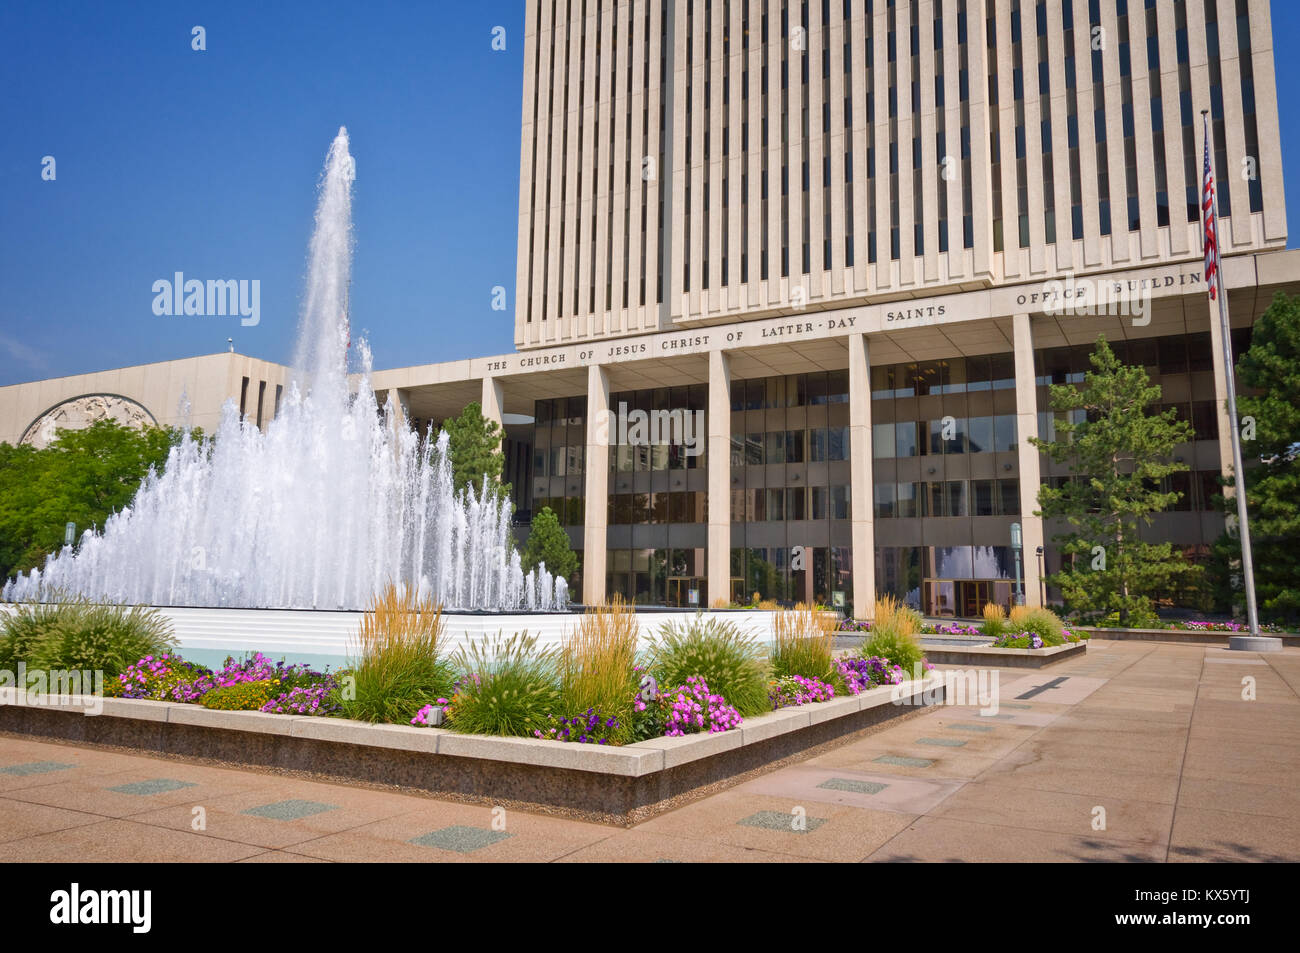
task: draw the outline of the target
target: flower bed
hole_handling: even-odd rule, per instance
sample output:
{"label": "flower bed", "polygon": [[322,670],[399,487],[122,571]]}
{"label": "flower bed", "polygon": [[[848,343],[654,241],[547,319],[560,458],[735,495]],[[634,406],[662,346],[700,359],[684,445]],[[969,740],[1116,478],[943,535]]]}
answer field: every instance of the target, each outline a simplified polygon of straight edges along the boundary
{"label": "flower bed", "polygon": [[747,719],[785,709],[857,695],[876,687],[899,684],[924,659],[914,637],[920,620],[903,608],[892,622],[881,616],[855,657],[835,659],[832,647],[836,621],[806,606],[777,610],[776,641],[766,646],[722,617],[700,614],[688,622],[666,622],[646,650],[638,650],[638,627],[630,610],[619,602],[589,610],[561,650],[541,650],[526,633],[473,644],[449,657],[440,650],[441,607],[394,588],[380,595],[362,621],[358,656],[337,673],[271,659],[260,652],[228,659],[214,670],[186,659],[166,646],[133,662],[110,679],[104,695],[125,699],[158,701],[219,711],[326,718],[446,730],[464,735],[486,735],[614,747],[694,734],[716,735],[737,730]]}
{"label": "flower bed", "polygon": [[1044,635],[1031,631],[1026,631],[1015,633],[1010,632],[1001,634],[989,645],[992,648],[1035,649],[1052,647],[1084,641],[1086,637],[1075,633],[1071,630],[1062,628],[1060,635],[1055,637],[1051,634]]}
{"label": "flower bed", "polygon": [[[1187,620],[1167,623],[1163,628],[1173,630],[1199,632],[1223,632],[1235,634],[1249,633],[1249,624],[1232,621],[1215,621]],[[1265,623],[1261,622],[1258,629],[1262,633],[1278,634],[1287,632],[1285,627],[1275,623]]]}

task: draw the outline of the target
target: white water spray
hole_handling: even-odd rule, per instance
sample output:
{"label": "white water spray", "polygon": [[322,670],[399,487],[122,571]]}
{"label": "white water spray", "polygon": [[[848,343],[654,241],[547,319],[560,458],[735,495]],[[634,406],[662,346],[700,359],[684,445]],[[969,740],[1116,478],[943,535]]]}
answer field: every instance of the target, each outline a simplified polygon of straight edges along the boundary
{"label": "white water spray", "polygon": [[356,342],[360,368],[355,394],[350,392],[346,367],[350,341],[347,310],[352,248],[351,189],[356,169],[342,128],[330,148],[320,186],[305,297],[291,378],[279,414],[261,432],[228,400],[215,435],[197,442],[189,432],[171,451],[162,474],[150,473],[130,506],[46,561],[45,567],[7,583],[0,594],[11,600],[38,598],[56,588],[108,601],[165,605],[360,609],[388,583],[406,583],[451,609],[559,609],[567,604],[567,585],[542,568],[526,576],[510,540],[511,505],[489,492],[454,493],[445,433],[423,439],[410,428],[391,399],[381,411],[370,383],[371,356],[364,342]]}

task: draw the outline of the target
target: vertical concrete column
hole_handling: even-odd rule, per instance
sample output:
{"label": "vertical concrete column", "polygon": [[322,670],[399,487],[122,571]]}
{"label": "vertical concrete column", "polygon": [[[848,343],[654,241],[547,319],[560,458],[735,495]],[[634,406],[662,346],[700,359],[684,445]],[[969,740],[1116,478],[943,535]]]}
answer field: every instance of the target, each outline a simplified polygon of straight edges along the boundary
{"label": "vertical concrete column", "polygon": [[[1228,398],[1226,376],[1227,359],[1223,343],[1219,310],[1217,302],[1209,299],[1207,294],[1206,299],[1208,305],[1215,401],[1218,424],[1218,453],[1220,461],[1220,472],[1225,479],[1233,476],[1233,453],[1231,439],[1231,420],[1227,406]],[[1225,498],[1235,498],[1234,489],[1230,487],[1223,487]]]}
{"label": "vertical concrete column", "polygon": [[592,365],[588,369],[587,404],[587,431],[585,461],[584,549],[582,566],[583,602],[589,605],[600,603],[605,600],[610,427],[609,412],[609,380],[607,371],[602,366]]}
{"label": "vertical concrete column", "polygon": [[409,395],[404,391],[398,388],[389,388],[386,393],[385,402],[392,400],[397,411],[397,416],[400,421],[405,421],[409,416]]}
{"label": "vertical concrete column", "polygon": [[707,603],[711,604],[718,599],[730,600],[730,452],[731,426],[730,377],[729,358],[721,351],[711,351],[709,355],[708,428],[708,500]]}
{"label": "vertical concrete column", "polygon": [[1025,605],[1040,606],[1042,602],[1042,587],[1037,550],[1044,545],[1043,518],[1033,515],[1038,509],[1038,493],[1041,482],[1040,452],[1028,439],[1037,436],[1037,388],[1029,314],[1018,314],[1013,317],[1019,478],[1022,537],[1021,568]]}
{"label": "vertical concrete column", "polygon": [[481,412],[484,418],[493,421],[503,430],[503,384],[494,378],[485,377],[482,382]]}
{"label": "vertical concrete column", "polygon": [[853,606],[855,617],[868,619],[874,614],[875,592],[873,461],[870,368],[866,335],[853,334],[849,338],[850,460],[851,466],[850,505],[852,529]]}

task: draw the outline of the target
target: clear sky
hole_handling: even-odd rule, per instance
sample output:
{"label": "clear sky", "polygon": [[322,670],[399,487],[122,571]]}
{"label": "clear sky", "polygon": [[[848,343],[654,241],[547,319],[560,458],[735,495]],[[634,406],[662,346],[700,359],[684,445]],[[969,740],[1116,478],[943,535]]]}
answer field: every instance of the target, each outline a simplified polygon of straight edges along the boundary
{"label": "clear sky", "polygon": [[[0,7],[0,385],[220,351],[231,336],[239,352],[283,363],[291,357],[319,172],[337,127],[347,125],[357,166],[354,206],[356,252],[351,303],[354,329],[367,331],[380,369],[512,351],[524,6],[522,0],[410,2],[82,2],[7,0]],[[152,284],[177,272],[199,279],[259,279],[261,324],[243,328],[236,317],[154,316]],[[1300,228],[1300,57],[1276,57],[1291,245]],[[1272,6],[1275,46],[1286,51],[1300,42],[1300,3],[1277,1]],[[508,309],[492,311],[492,288],[507,288]],[[194,25],[206,30],[206,51],[191,49]],[[54,156],[56,179],[42,180],[43,157]],[[492,50],[493,29],[505,28],[505,51]]]}

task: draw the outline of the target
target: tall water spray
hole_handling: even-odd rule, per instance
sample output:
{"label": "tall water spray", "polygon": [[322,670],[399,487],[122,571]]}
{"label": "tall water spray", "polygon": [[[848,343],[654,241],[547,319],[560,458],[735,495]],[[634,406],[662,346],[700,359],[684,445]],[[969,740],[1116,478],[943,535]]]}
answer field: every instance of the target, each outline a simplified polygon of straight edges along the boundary
{"label": "tall water spray", "polygon": [[567,585],[542,568],[525,576],[510,537],[511,504],[490,492],[454,493],[445,433],[424,439],[410,428],[391,400],[381,409],[370,384],[371,356],[364,342],[355,342],[360,371],[354,393],[348,385],[347,362],[350,342],[347,309],[352,247],[351,188],[356,169],[342,127],[330,148],[320,186],[306,290],[291,378],[280,412],[262,431],[240,415],[232,399],[225,404],[216,434],[198,441],[188,432],[171,451],[162,473],[150,473],[130,506],[47,560],[45,567],[7,583],[0,595],[18,601],[61,590],[110,601],[166,605],[328,608],[358,609],[389,582],[405,583],[449,608],[506,610],[560,608],[567,603]]}

